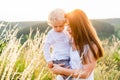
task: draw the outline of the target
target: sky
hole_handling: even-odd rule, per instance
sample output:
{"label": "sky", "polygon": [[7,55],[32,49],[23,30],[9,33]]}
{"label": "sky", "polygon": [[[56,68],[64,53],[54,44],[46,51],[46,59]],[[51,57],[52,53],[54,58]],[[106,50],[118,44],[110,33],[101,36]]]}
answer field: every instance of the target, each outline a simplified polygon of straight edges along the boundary
{"label": "sky", "polygon": [[88,18],[93,19],[98,19],[115,18],[120,18],[120,0],[0,0],[0,22],[1,20],[8,21],[38,21],[47,20],[48,15],[50,12],[51,11],[57,8],[59,8],[63,9],[67,12],[71,11],[75,9],[81,9],[87,14]]}

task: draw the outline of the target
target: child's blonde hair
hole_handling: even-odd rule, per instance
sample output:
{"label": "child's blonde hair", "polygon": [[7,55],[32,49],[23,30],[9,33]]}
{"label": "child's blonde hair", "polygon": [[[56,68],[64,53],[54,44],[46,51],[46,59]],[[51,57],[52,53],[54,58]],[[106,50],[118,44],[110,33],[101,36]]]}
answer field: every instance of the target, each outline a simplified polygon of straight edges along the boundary
{"label": "child's blonde hair", "polygon": [[65,23],[65,11],[62,9],[56,8],[58,9],[53,10],[48,16],[48,23],[50,26],[59,21],[64,21]]}

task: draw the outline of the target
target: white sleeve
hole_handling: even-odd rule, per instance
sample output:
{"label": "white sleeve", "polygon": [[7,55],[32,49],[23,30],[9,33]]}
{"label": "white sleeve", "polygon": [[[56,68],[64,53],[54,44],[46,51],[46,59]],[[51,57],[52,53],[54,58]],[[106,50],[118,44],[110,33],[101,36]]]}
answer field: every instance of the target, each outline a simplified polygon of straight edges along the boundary
{"label": "white sleeve", "polygon": [[47,35],[44,43],[44,47],[43,50],[44,56],[46,60],[46,62],[52,61],[50,53],[50,49],[53,41],[50,33],[47,34],[49,35]]}

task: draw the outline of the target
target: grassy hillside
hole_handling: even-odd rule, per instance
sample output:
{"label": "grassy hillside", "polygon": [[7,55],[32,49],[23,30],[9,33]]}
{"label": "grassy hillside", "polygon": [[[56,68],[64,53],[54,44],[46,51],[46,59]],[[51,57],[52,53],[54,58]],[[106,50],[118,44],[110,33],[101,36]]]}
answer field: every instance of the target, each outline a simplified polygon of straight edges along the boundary
{"label": "grassy hillside", "polygon": [[114,34],[115,32],[114,26],[106,22],[102,21],[95,20],[91,20],[91,21],[97,32],[99,37],[105,39],[103,38],[107,38]]}
{"label": "grassy hillside", "polygon": [[120,18],[114,18],[110,19],[95,19],[98,21],[103,21],[108,23],[114,26],[116,31],[119,30],[120,30]]}
{"label": "grassy hillside", "polygon": [[[120,31],[120,18],[117,18],[113,19],[92,19],[91,21],[97,32],[99,36],[99,37],[104,38],[108,38],[110,36],[114,34],[118,37],[119,37]],[[23,22],[10,22],[10,23],[12,26],[16,24],[18,24],[19,29],[20,29],[17,36],[20,37],[22,35],[28,35],[30,31],[30,28],[33,29],[34,33],[36,32],[37,28],[40,30],[40,33],[44,32],[48,27],[47,22],[45,21],[27,21]],[[4,29],[0,28],[0,32]],[[7,22],[4,22],[4,24],[7,24]]]}

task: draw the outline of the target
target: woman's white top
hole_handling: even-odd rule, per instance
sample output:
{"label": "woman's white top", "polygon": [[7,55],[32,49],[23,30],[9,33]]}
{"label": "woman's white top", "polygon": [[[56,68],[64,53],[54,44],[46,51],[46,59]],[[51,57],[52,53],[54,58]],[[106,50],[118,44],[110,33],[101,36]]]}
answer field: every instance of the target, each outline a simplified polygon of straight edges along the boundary
{"label": "woman's white top", "polygon": [[[81,60],[79,56],[79,54],[77,50],[73,50],[71,46],[70,51],[70,67],[73,69],[81,69],[83,65],[82,66]],[[92,71],[92,72],[88,78],[86,79],[78,79],[74,78],[73,80],[94,80],[94,71]],[[84,55],[89,48],[88,44],[87,46],[86,44],[84,47]]]}

